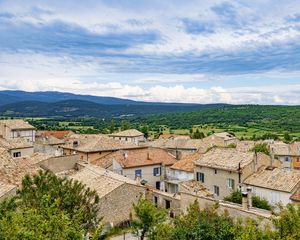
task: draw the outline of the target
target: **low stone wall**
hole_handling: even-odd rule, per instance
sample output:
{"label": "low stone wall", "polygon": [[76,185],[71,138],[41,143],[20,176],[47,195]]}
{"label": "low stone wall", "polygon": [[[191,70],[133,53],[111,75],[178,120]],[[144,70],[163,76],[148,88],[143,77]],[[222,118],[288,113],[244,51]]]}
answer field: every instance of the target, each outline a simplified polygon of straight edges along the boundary
{"label": "low stone wall", "polygon": [[40,167],[44,169],[44,170],[48,170],[54,173],[57,173],[70,170],[75,168],[78,161],[78,155],[66,155],[68,156],[63,156],[53,157],[45,160],[40,163]]}
{"label": "low stone wall", "polygon": [[251,218],[260,221],[262,227],[267,225],[272,226],[271,218],[272,216],[271,212],[266,210],[254,208],[246,209],[243,208],[242,205],[223,201],[219,201],[211,198],[201,196],[197,196],[192,194],[186,193],[181,193],[181,210],[185,213],[188,208],[188,207],[192,204],[197,200],[200,208],[202,210],[217,204],[218,206],[217,211],[220,215],[221,214],[225,212],[231,217],[236,220],[240,218],[244,219],[247,218]]}

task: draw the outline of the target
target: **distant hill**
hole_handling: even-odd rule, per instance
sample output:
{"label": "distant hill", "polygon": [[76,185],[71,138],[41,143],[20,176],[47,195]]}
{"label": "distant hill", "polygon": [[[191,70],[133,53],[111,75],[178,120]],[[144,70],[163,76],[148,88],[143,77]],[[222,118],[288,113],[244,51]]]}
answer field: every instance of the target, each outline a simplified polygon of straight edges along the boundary
{"label": "distant hill", "polygon": [[67,100],[79,100],[88,101],[101,104],[139,104],[143,102],[141,102],[125,99],[110,97],[106,97],[86,95],[81,95],[63,92],[45,91],[47,92],[33,92],[17,91],[5,90],[0,92],[0,106],[1,106],[22,101],[33,101],[46,102],[50,103],[51,102],[55,102]]}
{"label": "distant hill", "polygon": [[224,106],[224,104],[208,104],[204,105],[196,104],[146,104],[99,104],[94,102],[81,100],[63,100],[65,101],[52,102],[30,101],[25,101],[8,104],[0,106],[0,116],[19,117],[91,117],[112,118],[110,117],[118,118],[134,116],[142,116],[152,114],[159,114],[177,112],[188,112],[202,109],[213,108],[218,108]]}

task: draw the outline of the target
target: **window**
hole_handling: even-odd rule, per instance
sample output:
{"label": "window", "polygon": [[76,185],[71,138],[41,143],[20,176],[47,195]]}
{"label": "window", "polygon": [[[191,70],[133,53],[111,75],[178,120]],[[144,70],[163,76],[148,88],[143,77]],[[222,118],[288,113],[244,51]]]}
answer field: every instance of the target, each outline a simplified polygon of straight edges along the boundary
{"label": "window", "polygon": [[135,177],[142,177],[142,170],[141,169],[137,169],[136,171],[135,169]]}
{"label": "window", "polygon": [[154,203],[157,207],[158,201],[158,197],[156,196],[154,196]]}
{"label": "window", "polygon": [[13,157],[21,157],[21,152],[14,152],[13,155]]}
{"label": "window", "polygon": [[215,174],[217,174],[217,169],[214,170]]}
{"label": "window", "polygon": [[160,167],[156,167],[154,168],[153,169],[153,176],[160,176],[161,172],[161,168]]}
{"label": "window", "polygon": [[165,200],[165,208],[168,209],[171,207],[171,201],[167,200]]}
{"label": "window", "polygon": [[229,179],[231,178],[227,179],[227,184],[228,188],[233,189],[234,189],[234,183],[235,183],[234,179]]}
{"label": "window", "polygon": [[299,163],[300,161],[300,157],[297,157],[296,161]]}
{"label": "window", "polygon": [[157,181],[156,184],[156,189],[160,190],[161,186],[161,185],[160,181]]}
{"label": "window", "polygon": [[204,173],[198,172],[197,171],[196,176],[197,181],[204,183]]}
{"label": "window", "polygon": [[288,162],[289,162],[289,157],[287,156],[285,156],[285,161]]}
{"label": "window", "polygon": [[217,196],[219,196],[219,186],[214,185],[214,194]]}

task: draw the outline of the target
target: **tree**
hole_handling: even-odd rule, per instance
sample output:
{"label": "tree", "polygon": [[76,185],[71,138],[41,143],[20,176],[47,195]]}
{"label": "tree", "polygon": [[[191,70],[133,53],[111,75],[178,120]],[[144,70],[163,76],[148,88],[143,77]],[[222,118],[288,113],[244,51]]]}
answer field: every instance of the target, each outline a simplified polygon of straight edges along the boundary
{"label": "tree", "polygon": [[[271,210],[272,208],[272,207],[269,202],[265,199],[258,196],[252,196],[252,203],[253,207],[259,208],[267,210]],[[237,190],[233,192],[228,196],[223,199],[226,201],[231,202],[239,204],[242,204],[242,194],[240,190]]]}
{"label": "tree", "polygon": [[275,230],[273,235],[273,239],[282,239],[287,240],[300,239],[300,208],[297,206],[290,204],[289,204],[285,207],[280,206],[280,210],[281,210],[277,216],[273,219],[273,223],[275,227]]}
{"label": "tree", "polygon": [[269,147],[268,147],[267,143],[259,143],[261,144],[256,144],[251,150],[251,151],[256,152],[261,152],[267,154],[265,155],[270,155]]}
{"label": "tree", "polygon": [[75,217],[72,221],[69,215],[66,211],[62,211],[57,207],[58,205],[57,201],[50,204],[49,199],[46,195],[40,200],[42,205],[45,207],[38,209],[29,207],[29,208],[26,207],[8,211],[3,215],[0,216],[0,239],[13,239],[11,240],[24,239],[32,240],[39,239],[78,239],[78,240],[82,239],[83,231],[80,224]]}
{"label": "tree", "polygon": [[[16,198],[18,204],[23,208],[36,209],[40,211],[44,211],[49,206],[55,205],[57,209],[64,212],[73,221],[79,221],[81,226],[87,231],[95,228],[98,224],[100,220],[97,216],[98,210],[99,197],[95,191],[92,191],[80,182],[58,177],[54,174],[50,172],[39,171],[36,175],[32,176],[27,175],[23,178],[20,190],[18,190]],[[47,197],[47,205],[41,200]]]}
{"label": "tree", "polygon": [[175,240],[180,240],[184,239],[189,240],[199,239],[206,240],[218,240],[220,239],[229,240],[234,238],[233,229],[233,221],[226,214],[218,215],[215,207],[209,208],[202,211],[199,208],[198,202],[196,200],[189,208],[186,214],[179,217],[175,219],[174,223],[174,227],[170,239]]}
{"label": "tree", "polygon": [[149,134],[148,127],[147,125],[143,125],[140,129],[143,134],[144,134],[145,138],[148,138]]}
{"label": "tree", "polygon": [[121,125],[121,129],[122,131],[130,129],[131,127],[130,123],[126,121],[122,121]]}
{"label": "tree", "polygon": [[193,133],[192,138],[195,139],[201,139],[205,137],[204,133],[199,131],[197,128],[196,131]]}
{"label": "tree", "polygon": [[142,240],[147,236],[152,234],[154,231],[155,227],[161,224],[165,221],[167,216],[165,211],[164,210],[157,207],[150,202],[144,198],[141,197],[138,202],[138,203],[133,205],[135,214],[135,218],[132,219],[131,224],[134,233]]}
{"label": "tree", "polygon": [[234,240],[271,240],[271,231],[269,227],[270,226],[265,226],[264,230],[260,227],[260,223],[250,218],[245,219],[247,220],[242,221],[240,218],[237,222],[234,227],[234,236],[235,234]]}
{"label": "tree", "polygon": [[284,141],[288,143],[292,141],[292,137],[288,134],[290,133],[285,133],[284,136]]}

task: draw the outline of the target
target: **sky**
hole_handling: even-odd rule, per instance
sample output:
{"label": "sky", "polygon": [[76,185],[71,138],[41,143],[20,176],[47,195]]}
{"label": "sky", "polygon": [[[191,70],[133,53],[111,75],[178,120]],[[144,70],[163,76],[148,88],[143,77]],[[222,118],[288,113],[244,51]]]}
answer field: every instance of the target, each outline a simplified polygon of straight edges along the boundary
{"label": "sky", "polygon": [[87,0],[82,1],[60,0],[42,1],[22,0],[6,1],[0,0],[0,90],[49,91],[60,91],[101,96],[111,96],[136,100],[170,102],[251,104],[279,104],[300,105],[300,0],[233,0],[229,1],[209,0]]}

